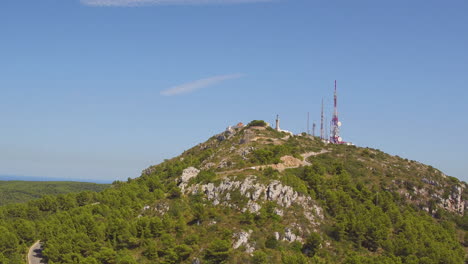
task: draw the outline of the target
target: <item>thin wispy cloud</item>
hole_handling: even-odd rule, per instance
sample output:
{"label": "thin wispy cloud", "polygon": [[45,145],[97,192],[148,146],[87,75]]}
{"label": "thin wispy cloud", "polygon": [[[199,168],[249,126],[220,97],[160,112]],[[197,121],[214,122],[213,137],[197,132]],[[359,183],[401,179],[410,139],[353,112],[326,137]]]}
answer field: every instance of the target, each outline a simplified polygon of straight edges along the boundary
{"label": "thin wispy cloud", "polygon": [[243,74],[230,74],[228,75],[220,75],[202,79],[187,83],[172,87],[168,89],[161,92],[161,95],[168,96],[172,96],[184,94],[188,93],[193,92],[200,89],[217,84],[227,80],[242,78]]}
{"label": "thin wispy cloud", "polygon": [[242,4],[264,2],[269,2],[273,0],[80,0],[82,4],[90,6],[100,6],[104,7],[119,6],[123,7],[128,6],[137,6],[160,5],[199,5],[222,4]]}

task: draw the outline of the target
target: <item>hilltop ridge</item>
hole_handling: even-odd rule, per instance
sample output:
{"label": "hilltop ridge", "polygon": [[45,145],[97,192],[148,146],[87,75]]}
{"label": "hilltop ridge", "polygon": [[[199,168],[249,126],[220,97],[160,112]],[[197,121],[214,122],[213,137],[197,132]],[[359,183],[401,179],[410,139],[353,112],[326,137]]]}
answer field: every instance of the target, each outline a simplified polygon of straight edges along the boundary
{"label": "hilltop ridge", "polygon": [[[231,128],[186,151],[174,159],[181,161],[187,159],[199,169],[211,171],[224,176],[244,174],[254,171],[260,171],[271,168],[280,172],[289,169],[309,166],[315,163],[334,162],[350,173],[351,177],[362,180],[372,186],[399,193],[410,201],[414,201],[423,210],[434,213],[437,208],[433,206],[463,215],[468,203],[464,202],[468,199],[467,184],[454,177],[448,176],[436,168],[418,162],[387,154],[377,149],[365,148],[351,145],[341,145],[325,143],[317,137],[313,137],[304,133],[295,135],[285,132],[279,132],[265,124],[264,126],[250,126]],[[151,166],[143,171],[143,175],[151,174],[155,166]]]}

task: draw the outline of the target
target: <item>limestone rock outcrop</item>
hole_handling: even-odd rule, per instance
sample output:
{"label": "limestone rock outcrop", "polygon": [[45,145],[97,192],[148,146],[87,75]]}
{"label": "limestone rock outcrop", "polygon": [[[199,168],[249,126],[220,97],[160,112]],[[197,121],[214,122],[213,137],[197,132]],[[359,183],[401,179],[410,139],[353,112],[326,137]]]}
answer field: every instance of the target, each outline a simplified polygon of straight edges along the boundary
{"label": "limestone rock outcrop", "polygon": [[462,186],[457,185],[452,187],[451,192],[448,198],[444,200],[443,201],[443,206],[446,210],[457,213],[463,215],[465,210],[465,202],[462,198],[463,189]]}
{"label": "limestone rock outcrop", "polygon": [[247,253],[251,253],[255,250],[248,242],[251,235],[253,231],[251,230],[250,230],[247,232],[243,231],[233,234],[234,242],[232,246],[235,250],[241,246],[245,246],[246,250]]}
{"label": "limestone rock outcrop", "polygon": [[193,167],[189,167],[185,169],[184,169],[180,178],[181,179],[178,179],[179,184],[179,188],[180,188],[183,193],[185,189],[185,188],[188,184],[190,180],[191,179],[199,175],[200,170],[197,169]]}
{"label": "limestone rock outcrop", "polygon": [[[188,186],[182,183],[179,186],[184,194],[192,194],[203,193],[208,200],[212,201],[213,205],[221,204],[229,207],[238,209],[244,212],[248,211],[256,214],[262,207],[262,203],[266,201],[274,201],[278,206],[286,209],[296,204],[303,208],[303,214],[309,221],[312,225],[316,225],[323,217],[322,209],[314,202],[310,196],[300,194],[291,187],[283,184],[277,180],[273,180],[266,184],[258,182],[256,176],[249,176],[242,180],[226,178],[218,184],[211,183],[203,184],[196,184]],[[238,192],[242,198],[246,200],[241,208],[232,198],[234,192]],[[276,209],[275,213],[282,216],[284,209]]]}

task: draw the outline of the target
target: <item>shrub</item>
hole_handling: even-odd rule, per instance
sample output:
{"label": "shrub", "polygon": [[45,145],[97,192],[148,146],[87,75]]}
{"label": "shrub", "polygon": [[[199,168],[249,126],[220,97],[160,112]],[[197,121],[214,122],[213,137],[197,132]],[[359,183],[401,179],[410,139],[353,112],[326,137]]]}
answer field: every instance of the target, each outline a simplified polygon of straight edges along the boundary
{"label": "shrub", "polygon": [[270,164],[274,163],[276,164],[280,162],[280,157],[272,151],[267,149],[258,149],[253,151],[253,156],[254,156],[252,161],[255,163],[266,164]]}
{"label": "shrub", "polygon": [[192,248],[184,244],[174,247],[176,248],[174,249],[178,257],[178,260],[182,261],[187,259],[193,251]]}
{"label": "shrub", "polygon": [[321,239],[320,235],[316,233],[311,233],[313,234],[310,234],[306,241],[306,242],[303,246],[303,252],[310,257],[314,256],[319,248],[320,248],[321,243]]}
{"label": "shrub", "polygon": [[281,182],[286,185],[290,186],[296,191],[303,194],[307,194],[308,192],[307,186],[306,186],[305,182],[298,177],[293,174],[289,172],[287,172],[284,176],[280,178]]}
{"label": "shrub", "polygon": [[215,264],[222,263],[226,263],[227,260],[229,256],[230,250],[231,245],[229,241],[225,240],[215,239],[206,250],[205,257],[207,261],[207,263],[217,263]]}
{"label": "shrub", "polygon": [[211,182],[216,178],[216,173],[212,171],[203,171],[202,169],[196,177],[190,180],[190,184],[202,183],[206,183]]}
{"label": "shrub", "polygon": [[158,256],[157,247],[155,242],[153,241],[149,241],[145,248],[143,252],[143,255],[149,259],[152,260],[156,259]]}
{"label": "shrub", "polygon": [[254,120],[250,122],[247,126],[248,127],[256,126],[265,127],[267,126],[267,123],[265,121],[261,120]]}
{"label": "shrub", "polygon": [[269,235],[266,240],[265,242],[265,246],[266,248],[275,249],[278,247],[279,243],[275,236],[271,235]]}
{"label": "shrub", "polygon": [[266,264],[268,261],[268,256],[265,252],[261,251],[255,251],[252,258],[252,262],[255,264]]}

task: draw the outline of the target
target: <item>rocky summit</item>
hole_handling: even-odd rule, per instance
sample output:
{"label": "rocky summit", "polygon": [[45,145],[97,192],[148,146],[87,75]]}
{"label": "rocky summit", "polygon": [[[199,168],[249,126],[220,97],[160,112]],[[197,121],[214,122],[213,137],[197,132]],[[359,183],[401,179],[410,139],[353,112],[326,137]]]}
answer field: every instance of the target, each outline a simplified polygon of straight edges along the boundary
{"label": "rocky summit", "polygon": [[[53,263],[327,263],[464,263],[468,238],[468,219],[465,215],[467,192],[467,184],[430,166],[396,156],[391,156],[379,150],[354,146],[327,144],[318,138],[304,134],[298,135],[274,130],[261,122],[255,121],[246,126],[231,127],[223,132],[171,159],[145,169],[140,177],[123,182],[114,182],[111,188],[98,193],[85,192],[63,196],[48,196],[21,206],[2,207],[0,227],[13,243],[2,242],[0,250],[14,249],[6,252],[19,252],[37,239],[42,242],[44,260]],[[18,227],[29,226],[35,231],[29,237]],[[5,259],[15,259],[15,253],[2,253]],[[21,215],[26,216],[29,220],[19,221]]]}

